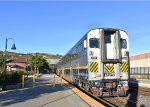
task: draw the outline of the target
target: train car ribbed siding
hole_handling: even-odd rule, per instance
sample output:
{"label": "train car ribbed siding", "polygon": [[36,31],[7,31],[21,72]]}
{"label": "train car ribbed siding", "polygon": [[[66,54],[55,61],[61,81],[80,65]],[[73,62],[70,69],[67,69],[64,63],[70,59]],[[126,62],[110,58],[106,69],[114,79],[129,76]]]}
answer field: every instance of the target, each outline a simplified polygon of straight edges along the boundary
{"label": "train car ribbed siding", "polygon": [[110,66],[108,66],[104,65],[104,71],[107,72],[114,72],[114,65]]}
{"label": "train car ribbed siding", "polygon": [[90,72],[98,72],[98,62],[90,62]]}
{"label": "train car ribbed siding", "polygon": [[122,62],[120,65],[120,72],[128,72],[128,62]]}

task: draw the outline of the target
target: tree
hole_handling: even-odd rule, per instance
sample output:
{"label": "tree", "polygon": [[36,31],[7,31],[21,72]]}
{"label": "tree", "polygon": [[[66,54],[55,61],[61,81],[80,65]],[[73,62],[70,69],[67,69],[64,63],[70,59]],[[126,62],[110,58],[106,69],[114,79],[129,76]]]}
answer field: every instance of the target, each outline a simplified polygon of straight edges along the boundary
{"label": "tree", "polygon": [[35,54],[36,55],[31,55],[29,59],[29,63],[33,71],[33,68],[35,71],[35,67],[38,68],[39,72],[44,72],[44,71],[49,69],[49,66],[47,60],[46,62],[46,58],[45,60],[41,55]]}

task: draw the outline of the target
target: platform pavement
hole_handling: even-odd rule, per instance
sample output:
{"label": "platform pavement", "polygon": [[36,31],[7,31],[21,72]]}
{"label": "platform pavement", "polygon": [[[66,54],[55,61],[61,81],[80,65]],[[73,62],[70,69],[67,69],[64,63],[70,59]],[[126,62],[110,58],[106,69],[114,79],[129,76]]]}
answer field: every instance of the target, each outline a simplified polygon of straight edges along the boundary
{"label": "platform pavement", "polygon": [[150,88],[150,80],[148,79],[130,79],[130,82],[136,84],[138,84],[138,86],[148,88]]}
{"label": "platform pavement", "polygon": [[0,92],[0,107],[91,107],[79,97],[71,90],[65,85],[61,86],[59,78],[56,78],[56,84],[54,88],[53,85],[53,74],[45,74],[40,77],[36,79],[36,83],[34,87],[33,88],[31,84],[28,86],[27,84],[26,87],[23,89],[19,89],[6,91]]}

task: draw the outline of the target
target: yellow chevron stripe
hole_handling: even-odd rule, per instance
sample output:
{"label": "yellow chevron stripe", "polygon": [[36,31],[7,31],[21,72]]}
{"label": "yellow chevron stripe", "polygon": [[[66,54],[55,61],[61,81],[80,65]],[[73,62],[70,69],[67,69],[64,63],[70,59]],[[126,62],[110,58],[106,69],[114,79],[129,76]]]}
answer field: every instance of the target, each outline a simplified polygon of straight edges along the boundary
{"label": "yellow chevron stripe", "polygon": [[107,72],[114,72],[114,65],[112,66],[108,66],[104,65],[104,71]]}
{"label": "yellow chevron stripe", "polygon": [[120,65],[120,72],[128,72],[128,63],[126,62],[122,62]]}
{"label": "yellow chevron stripe", "polygon": [[121,64],[121,69],[128,63],[124,62]]}
{"label": "yellow chevron stripe", "polygon": [[94,62],[90,64],[90,69],[91,69],[95,66],[96,62],[95,64]]}
{"label": "yellow chevron stripe", "polygon": [[123,72],[127,70],[126,69],[128,65],[126,64],[122,67],[121,71]]}
{"label": "yellow chevron stripe", "polygon": [[98,68],[98,63],[94,63],[93,68],[92,67],[91,71],[94,72],[96,71],[94,70]]}
{"label": "yellow chevron stripe", "polygon": [[104,66],[104,71],[107,72],[110,70],[106,67],[108,66]]}
{"label": "yellow chevron stripe", "polygon": [[90,62],[90,72],[98,72],[98,62]]}
{"label": "yellow chevron stripe", "polygon": [[93,72],[92,69],[94,65],[94,63],[92,62],[90,62],[90,71]]}
{"label": "yellow chevron stripe", "polygon": [[126,69],[125,67],[124,72],[128,72],[128,66],[126,66]]}
{"label": "yellow chevron stripe", "polygon": [[110,70],[109,68],[110,72],[114,72],[114,66],[110,66]]}
{"label": "yellow chevron stripe", "polygon": [[94,64],[94,62],[90,62],[90,69],[93,68]]}
{"label": "yellow chevron stripe", "polygon": [[92,73],[91,69],[93,65],[93,62],[90,62],[90,70]]}
{"label": "yellow chevron stripe", "polygon": [[124,68],[125,72],[128,72],[128,65],[127,63],[126,68]]}
{"label": "yellow chevron stripe", "polygon": [[98,72],[98,63],[97,63],[95,68],[93,70],[94,72]]}
{"label": "yellow chevron stripe", "polygon": [[110,69],[109,65],[108,67],[107,65],[107,72],[111,72]]}
{"label": "yellow chevron stripe", "polygon": [[122,73],[124,69],[127,65],[124,63],[121,67],[121,68]]}
{"label": "yellow chevron stripe", "polygon": [[94,65],[91,70],[94,72],[95,72],[94,69],[97,68],[98,64],[96,63],[94,63]]}

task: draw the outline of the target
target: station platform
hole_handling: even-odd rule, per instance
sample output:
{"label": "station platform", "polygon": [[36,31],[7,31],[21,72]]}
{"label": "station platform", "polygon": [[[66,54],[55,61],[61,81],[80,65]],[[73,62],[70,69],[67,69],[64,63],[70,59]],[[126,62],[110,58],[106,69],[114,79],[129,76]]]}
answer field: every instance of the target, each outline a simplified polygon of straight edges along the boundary
{"label": "station platform", "polygon": [[[32,83],[25,85],[25,87],[21,89],[19,89],[4,91],[0,92],[0,107],[27,107],[25,106],[32,107],[92,107],[104,107],[103,105],[91,99],[82,92],[73,86],[69,85],[70,84],[63,80],[61,81],[60,77],[56,76],[55,77],[55,81],[54,80],[54,74],[45,74],[35,80],[36,81],[35,85],[32,86]],[[54,81],[55,83],[54,85]]]}

